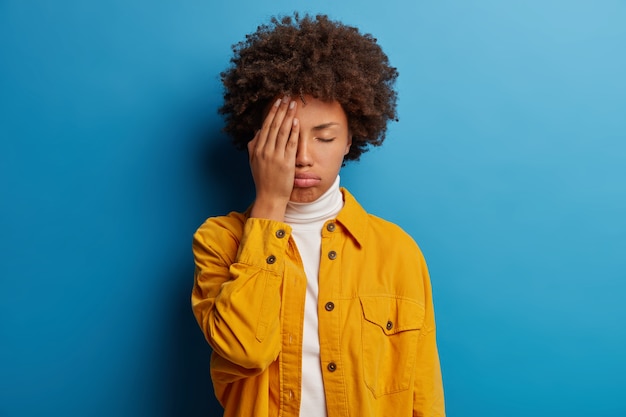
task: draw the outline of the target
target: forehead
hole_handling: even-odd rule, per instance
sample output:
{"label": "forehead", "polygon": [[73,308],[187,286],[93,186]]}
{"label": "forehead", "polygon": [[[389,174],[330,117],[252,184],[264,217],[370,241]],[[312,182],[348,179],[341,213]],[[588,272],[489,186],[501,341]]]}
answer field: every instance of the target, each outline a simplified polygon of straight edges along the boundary
{"label": "forehead", "polygon": [[302,125],[311,125],[308,127],[314,127],[319,124],[335,123],[341,125],[345,125],[347,122],[347,117],[341,105],[338,101],[324,101],[308,96],[304,96],[302,100],[297,101],[298,108],[296,110],[296,116]]}

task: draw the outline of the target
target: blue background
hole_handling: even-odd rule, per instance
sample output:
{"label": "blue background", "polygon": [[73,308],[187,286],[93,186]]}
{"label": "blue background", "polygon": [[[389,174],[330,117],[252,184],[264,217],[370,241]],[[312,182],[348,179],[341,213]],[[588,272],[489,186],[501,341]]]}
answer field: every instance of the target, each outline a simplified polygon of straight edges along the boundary
{"label": "blue background", "polygon": [[188,307],[192,280],[191,235],[206,217],[246,207],[253,195],[245,154],[234,152],[221,130],[219,72],[227,67],[231,45],[276,13],[323,12],[376,36],[401,74],[398,82],[400,123],[391,124],[387,143],[343,170],[342,181],[369,211],[398,223],[415,237],[429,261],[437,310],[438,336],[449,416],[626,416],[626,77],[626,2],[614,0],[446,1],[322,1],[228,2],[117,0],[95,2],[60,0],[54,2],[0,0],[0,416],[219,416],[208,375],[209,351]]}

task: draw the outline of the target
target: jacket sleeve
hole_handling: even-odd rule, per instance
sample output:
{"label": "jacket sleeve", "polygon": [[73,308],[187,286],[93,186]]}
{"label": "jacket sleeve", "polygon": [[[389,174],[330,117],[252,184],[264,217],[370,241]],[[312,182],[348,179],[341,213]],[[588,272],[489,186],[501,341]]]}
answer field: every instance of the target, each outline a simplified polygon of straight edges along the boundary
{"label": "jacket sleeve", "polygon": [[439,359],[436,342],[436,330],[431,286],[428,271],[425,262],[422,257],[421,275],[423,280],[425,301],[425,315],[424,324],[418,340],[417,360],[415,370],[413,401],[413,417],[445,417],[445,408],[442,379]]}
{"label": "jacket sleeve", "polygon": [[240,239],[232,223],[232,217],[210,219],[194,234],[193,251],[195,262],[195,276],[191,300],[194,314],[214,353],[221,357],[220,374],[233,380],[261,373],[277,358],[281,348],[280,327],[281,288],[284,264],[291,228],[286,224],[269,220],[252,218],[245,220]]}

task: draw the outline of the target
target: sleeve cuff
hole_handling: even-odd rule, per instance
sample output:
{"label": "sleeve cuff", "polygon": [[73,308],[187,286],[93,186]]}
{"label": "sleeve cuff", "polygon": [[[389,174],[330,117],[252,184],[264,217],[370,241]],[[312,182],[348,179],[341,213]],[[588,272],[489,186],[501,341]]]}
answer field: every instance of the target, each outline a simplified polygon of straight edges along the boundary
{"label": "sleeve cuff", "polygon": [[257,218],[247,218],[237,256],[236,262],[253,266],[271,271],[275,273],[282,273],[284,269],[285,259],[289,240],[292,230],[288,224],[272,220]]}

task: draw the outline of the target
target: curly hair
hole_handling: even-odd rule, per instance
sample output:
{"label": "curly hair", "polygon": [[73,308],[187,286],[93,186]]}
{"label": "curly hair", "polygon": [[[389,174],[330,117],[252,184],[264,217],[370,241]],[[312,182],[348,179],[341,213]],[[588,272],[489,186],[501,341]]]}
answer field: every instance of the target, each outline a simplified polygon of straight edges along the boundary
{"label": "curly hair", "polygon": [[231,66],[220,75],[224,88],[224,103],[218,112],[226,117],[224,131],[231,136],[236,147],[243,150],[262,123],[268,105],[278,96],[286,94],[303,98],[306,94],[324,101],[338,101],[346,113],[352,138],[352,145],[344,160],[357,160],[370,146],[380,146],[384,140],[389,120],[397,120],[396,105],[397,93],[393,87],[399,71],[390,65],[388,58],[372,35],[360,33],[358,29],[329,19],[326,15],[300,17],[296,12],[293,17],[272,18],[271,23],[259,26],[255,32],[247,35],[245,40],[234,45]]}

